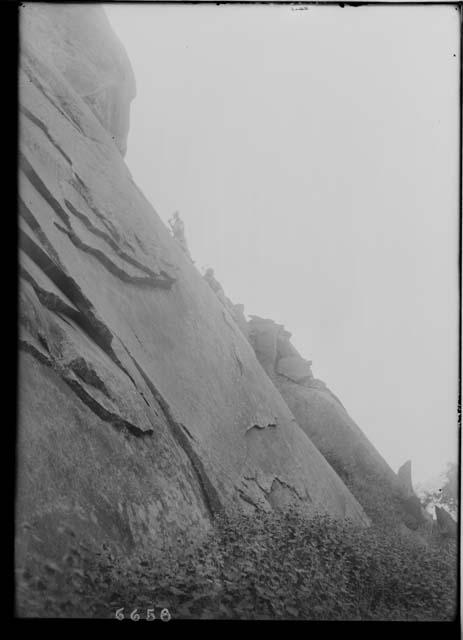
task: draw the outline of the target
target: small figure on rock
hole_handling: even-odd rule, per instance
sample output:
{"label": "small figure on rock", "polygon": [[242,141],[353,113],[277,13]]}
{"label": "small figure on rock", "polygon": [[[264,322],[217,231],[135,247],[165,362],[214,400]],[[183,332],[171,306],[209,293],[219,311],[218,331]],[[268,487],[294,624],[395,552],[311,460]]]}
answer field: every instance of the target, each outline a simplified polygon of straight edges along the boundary
{"label": "small figure on rock", "polygon": [[220,293],[225,297],[224,291],[222,287],[215,277],[213,268],[207,268],[203,276],[215,293]]}
{"label": "small figure on rock", "polygon": [[169,225],[171,228],[172,234],[187,255],[191,258],[191,257],[186,240],[184,223],[179,214],[177,210],[168,221]]}

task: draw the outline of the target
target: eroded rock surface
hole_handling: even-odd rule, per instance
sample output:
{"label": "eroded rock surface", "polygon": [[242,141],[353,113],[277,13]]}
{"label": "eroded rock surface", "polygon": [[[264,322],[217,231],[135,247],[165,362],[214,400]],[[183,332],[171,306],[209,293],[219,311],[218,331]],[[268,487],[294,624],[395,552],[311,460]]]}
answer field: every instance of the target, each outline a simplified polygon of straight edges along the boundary
{"label": "eroded rock surface", "polygon": [[293,502],[310,511],[319,510],[363,524],[370,522],[359,504],[301,428],[278,391],[263,370],[233,313],[216,296],[134,183],[122,157],[126,145],[129,105],[135,91],[132,73],[123,48],[111,30],[101,6],[29,4],[21,8],[20,133],[20,395],[18,431],[17,544],[19,565],[31,552],[51,556],[60,553],[60,531],[67,526],[95,543],[107,542],[124,549],[160,547],[179,530],[206,531],[215,512],[236,504],[247,510],[272,509]]}
{"label": "eroded rock surface", "polygon": [[411,483],[411,467],[404,466],[398,477],[349,415],[341,402],[322,381],[313,377],[311,362],[304,359],[290,342],[291,335],[283,326],[268,319],[251,316],[248,326],[251,343],[260,362],[270,378],[279,390],[298,423],[351,490],[370,515],[377,521],[385,524],[400,521],[413,530],[423,524],[425,516],[419,500],[414,493]]}

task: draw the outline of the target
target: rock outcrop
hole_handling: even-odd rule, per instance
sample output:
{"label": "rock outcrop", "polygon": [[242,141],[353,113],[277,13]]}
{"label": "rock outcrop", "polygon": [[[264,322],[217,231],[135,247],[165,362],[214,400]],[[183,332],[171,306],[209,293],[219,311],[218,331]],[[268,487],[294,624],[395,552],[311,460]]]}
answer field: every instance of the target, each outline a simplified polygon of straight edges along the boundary
{"label": "rock outcrop", "polygon": [[414,496],[415,493],[412,482],[412,465],[411,460],[408,460],[400,467],[397,473],[400,482],[404,492],[408,497]]}
{"label": "rock outcrop", "polygon": [[446,509],[436,506],[435,505],[435,510],[437,525],[438,530],[443,537],[452,538],[457,538],[458,527],[456,522],[449,513]]}
{"label": "rock outcrop", "polygon": [[423,522],[423,509],[411,486],[411,467],[405,466],[399,478],[348,414],[341,402],[328,388],[325,383],[313,377],[310,361],[305,360],[290,342],[291,335],[283,326],[268,319],[251,316],[248,326],[251,343],[260,362],[270,378],[280,392],[301,427],[337,472],[375,522],[390,525],[395,521],[406,524],[410,529],[417,529]]}
{"label": "rock outcrop", "polygon": [[419,525],[428,525],[432,524],[432,517],[424,508],[419,498],[416,494],[413,486],[412,477],[412,465],[411,460],[407,460],[398,470],[397,475],[402,489],[403,497],[403,505],[412,522],[416,522]]}
{"label": "rock outcrop", "polygon": [[[271,509],[293,502],[310,511],[324,511],[336,517],[348,516],[361,525],[370,523],[361,506],[308,437],[319,432],[302,411],[303,430],[265,372],[231,312],[220,302],[132,180],[124,161],[130,102],[135,92],[134,78],[124,50],[110,28],[102,6],[29,4],[21,8],[20,131],[20,334],[18,453],[16,515],[18,565],[34,552],[51,557],[61,552],[61,531],[68,527],[91,545],[106,542],[122,550],[160,547],[179,530],[206,532],[214,513],[236,505],[246,510]],[[317,412],[317,402],[337,415],[344,410],[325,392],[304,389],[313,395],[303,400]]]}

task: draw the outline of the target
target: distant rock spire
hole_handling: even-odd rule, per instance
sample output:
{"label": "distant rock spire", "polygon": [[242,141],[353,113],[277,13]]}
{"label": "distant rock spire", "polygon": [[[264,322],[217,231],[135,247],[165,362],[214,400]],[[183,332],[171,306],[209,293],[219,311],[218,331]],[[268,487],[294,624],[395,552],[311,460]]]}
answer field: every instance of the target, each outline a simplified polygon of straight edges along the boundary
{"label": "distant rock spire", "polygon": [[412,482],[412,465],[411,460],[407,460],[399,469],[397,473],[400,483],[405,492],[408,497],[414,496],[415,493]]}

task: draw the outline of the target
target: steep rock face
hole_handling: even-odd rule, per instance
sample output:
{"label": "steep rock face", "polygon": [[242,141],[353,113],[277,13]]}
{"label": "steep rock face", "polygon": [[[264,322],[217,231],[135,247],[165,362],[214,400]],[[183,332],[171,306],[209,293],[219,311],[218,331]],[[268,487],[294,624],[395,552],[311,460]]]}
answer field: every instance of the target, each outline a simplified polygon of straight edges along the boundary
{"label": "steep rock face", "polygon": [[[53,68],[62,75],[68,85],[85,103],[103,126],[110,134],[121,153],[125,154],[129,126],[130,104],[136,93],[136,86],[132,68],[122,45],[111,29],[105,13],[96,5],[89,5],[83,13],[78,5],[65,4],[54,6],[52,11],[42,11],[30,5],[25,8],[22,14],[22,39],[27,42],[26,58],[30,53],[37,60],[37,54],[45,68]],[[58,94],[54,96],[61,102],[65,116],[72,118],[72,103],[66,104],[67,96]],[[33,19],[34,37],[30,33]],[[78,122],[74,119],[74,126],[79,127]],[[28,79],[34,83],[34,75]]]}
{"label": "steep rock face", "polygon": [[123,161],[130,99],[133,95],[133,79],[125,54],[109,27],[101,6],[26,5],[22,10],[20,89],[20,372],[18,442],[17,531],[18,562],[35,552],[51,556],[61,552],[61,532],[68,526],[95,544],[106,541],[123,549],[160,547],[179,530],[206,531],[213,513],[235,504],[245,509],[273,509],[293,501],[310,510],[320,510],[367,525],[369,521],[360,505],[303,431],[255,357],[254,351],[233,318],[185,255],[133,181]]}
{"label": "steep rock face", "polygon": [[323,382],[314,378],[311,371],[311,362],[304,359],[290,342],[291,334],[280,325],[270,320],[252,316],[248,324],[250,339],[259,360],[269,376],[279,390],[298,423],[344,481],[371,517],[378,522],[388,523],[397,520],[414,529],[422,523],[422,510],[413,490],[403,484],[405,480],[398,477],[351,418],[340,401]]}

